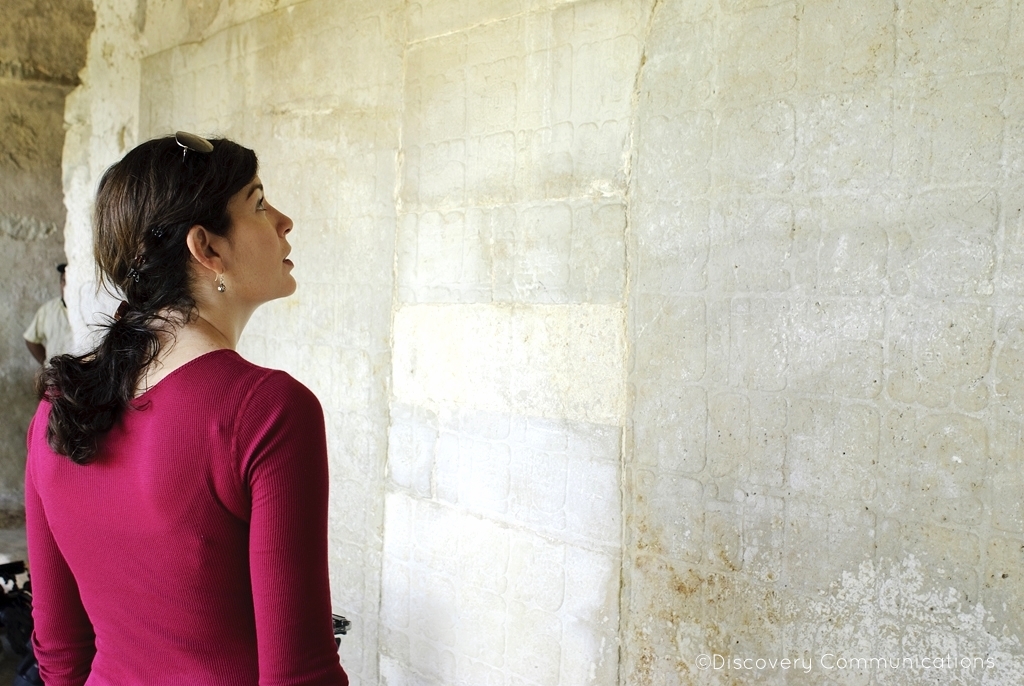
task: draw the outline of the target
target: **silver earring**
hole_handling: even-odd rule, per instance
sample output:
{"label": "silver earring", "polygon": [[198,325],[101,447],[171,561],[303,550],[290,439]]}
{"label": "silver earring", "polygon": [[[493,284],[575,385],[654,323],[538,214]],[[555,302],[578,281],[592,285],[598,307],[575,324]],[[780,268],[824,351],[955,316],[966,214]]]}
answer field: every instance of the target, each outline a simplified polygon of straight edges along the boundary
{"label": "silver earring", "polygon": [[217,289],[218,292],[223,293],[227,290],[224,281],[223,276],[219,274],[218,278]]}

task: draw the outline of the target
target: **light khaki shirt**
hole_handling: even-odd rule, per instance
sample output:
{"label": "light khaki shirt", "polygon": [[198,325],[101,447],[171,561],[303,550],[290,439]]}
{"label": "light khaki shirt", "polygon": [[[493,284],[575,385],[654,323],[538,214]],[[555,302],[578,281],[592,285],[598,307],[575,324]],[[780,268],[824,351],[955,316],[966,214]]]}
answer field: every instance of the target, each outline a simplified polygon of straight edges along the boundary
{"label": "light khaki shirt", "polygon": [[44,303],[37,311],[30,325],[22,336],[26,341],[43,345],[46,351],[47,359],[73,351],[74,341],[65,306],[61,297],[57,297]]}

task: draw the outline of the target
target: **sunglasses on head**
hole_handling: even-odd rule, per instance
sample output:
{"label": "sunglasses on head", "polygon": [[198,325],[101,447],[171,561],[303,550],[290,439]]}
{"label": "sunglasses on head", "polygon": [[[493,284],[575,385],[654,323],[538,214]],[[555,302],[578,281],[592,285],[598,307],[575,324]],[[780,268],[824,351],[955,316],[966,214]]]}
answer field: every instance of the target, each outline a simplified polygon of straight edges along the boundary
{"label": "sunglasses on head", "polygon": [[183,149],[182,158],[183,163],[189,151],[192,151],[201,154],[208,154],[213,151],[214,147],[210,141],[198,135],[182,131],[178,131],[175,135],[175,142]]}

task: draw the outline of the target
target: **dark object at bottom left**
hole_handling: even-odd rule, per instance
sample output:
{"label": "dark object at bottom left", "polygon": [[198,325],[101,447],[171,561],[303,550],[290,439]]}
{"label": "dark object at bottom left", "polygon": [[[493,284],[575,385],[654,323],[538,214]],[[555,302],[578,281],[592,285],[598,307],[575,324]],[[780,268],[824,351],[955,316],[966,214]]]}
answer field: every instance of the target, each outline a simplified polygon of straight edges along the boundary
{"label": "dark object at bottom left", "polygon": [[27,572],[23,560],[0,565],[0,625],[13,652],[21,657],[12,686],[43,686],[43,682],[39,676],[38,669],[31,643],[33,625],[32,612],[31,581],[26,581],[23,587],[19,587],[16,577]]}

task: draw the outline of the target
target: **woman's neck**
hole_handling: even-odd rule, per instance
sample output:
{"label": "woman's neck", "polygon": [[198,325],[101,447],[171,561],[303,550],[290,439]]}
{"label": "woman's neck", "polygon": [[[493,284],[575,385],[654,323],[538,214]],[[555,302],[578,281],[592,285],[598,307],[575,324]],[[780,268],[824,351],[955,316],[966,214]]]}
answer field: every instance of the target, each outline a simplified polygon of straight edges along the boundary
{"label": "woman's neck", "polygon": [[173,371],[196,358],[213,351],[225,349],[235,350],[238,339],[231,327],[206,318],[200,313],[187,322],[160,334],[161,348],[153,362],[144,370],[135,395],[140,395],[148,390]]}

